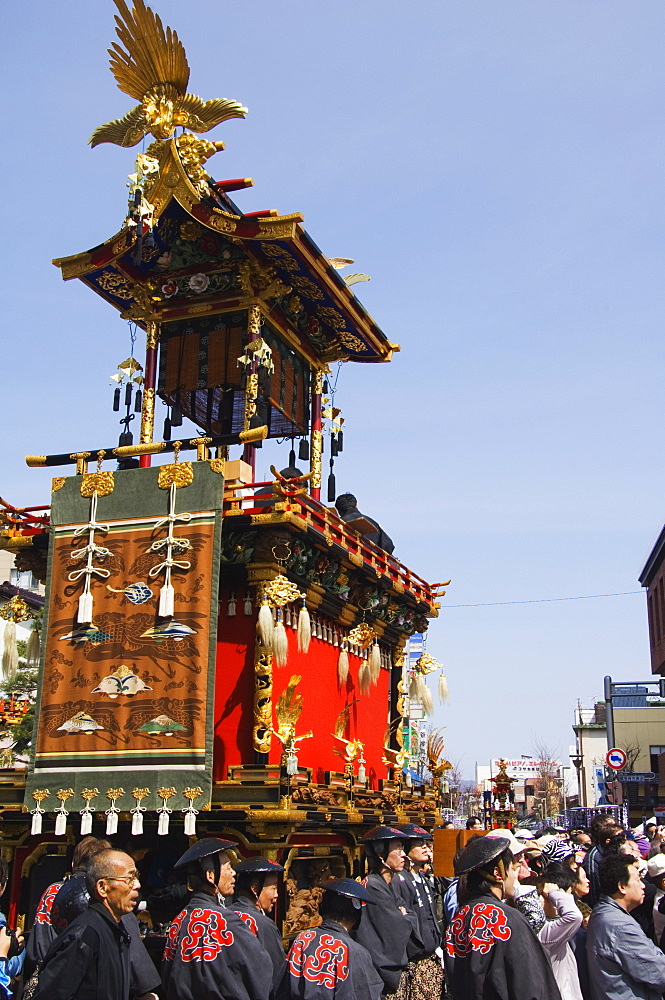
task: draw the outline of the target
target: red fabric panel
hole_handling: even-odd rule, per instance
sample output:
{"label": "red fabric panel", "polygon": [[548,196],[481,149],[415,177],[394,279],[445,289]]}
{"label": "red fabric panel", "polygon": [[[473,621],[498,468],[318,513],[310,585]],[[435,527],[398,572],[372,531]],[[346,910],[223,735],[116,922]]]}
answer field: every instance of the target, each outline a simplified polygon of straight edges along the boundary
{"label": "red fabric panel", "polygon": [[[356,687],[360,659],[349,654],[350,670],[346,684],[340,689],[337,680],[338,648],[313,637],[307,654],[298,653],[296,631],[287,627],[289,658],[286,668],[273,668],[273,720],[277,729],[274,706],[293,673],[302,676],[297,690],[303,695],[303,711],[297,726],[298,735],[311,730],[314,736],[298,744],[300,765],[312,768],[314,781],[322,784],[326,770],[343,772],[344,760],[333,752],[336,747],[344,751],[344,745],[332,737],[338,717],[343,707],[357,699],[349,714],[349,721],[344,734],[347,739],[361,739],[364,743],[367,775],[372,788],[377,788],[377,779],[387,777],[387,770],[381,762],[385,734],[388,725],[389,673],[382,669],[377,685],[372,687],[369,696],[360,696]],[[238,613],[230,618],[226,615],[227,595],[223,594],[220,603],[215,694],[214,751],[214,780],[224,780],[231,765],[255,765],[252,741],[254,681],[253,650],[256,618],[242,615],[242,601],[238,600]],[[281,746],[274,737],[268,762],[279,763]]]}
{"label": "red fabric panel", "polygon": [[[388,726],[389,688],[389,671],[381,670],[377,685],[372,687],[369,695],[360,696],[357,687],[358,670],[361,660],[349,654],[350,669],[346,684],[340,689],[337,678],[338,647],[313,637],[307,654],[298,653],[296,631],[287,627],[289,654],[287,666],[279,669],[273,667],[273,706],[293,674],[302,676],[297,690],[302,694],[304,707],[297,728],[297,735],[312,730],[315,736],[298,744],[300,765],[312,768],[314,782],[323,782],[325,770],[343,772],[344,760],[334,753],[334,747],[344,750],[344,745],[333,737],[336,722],[343,707],[357,699],[349,715],[350,721],[344,734],[347,739],[359,739],[364,742],[367,775],[373,788],[377,788],[376,779],[387,777],[387,770],[381,762],[385,733]],[[274,738],[269,761],[278,764],[280,755],[280,742]]]}
{"label": "red fabric panel", "polygon": [[254,669],[253,650],[255,631],[255,616],[244,616],[242,599],[237,600],[237,614],[232,617],[227,617],[228,594],[222,593],[220,597],[220,613],[218,621],[218,637],[215,684],[213,780],[222,780],[226,778],[229,765],[254,765],[254,755],[252,743],[254,683]]}

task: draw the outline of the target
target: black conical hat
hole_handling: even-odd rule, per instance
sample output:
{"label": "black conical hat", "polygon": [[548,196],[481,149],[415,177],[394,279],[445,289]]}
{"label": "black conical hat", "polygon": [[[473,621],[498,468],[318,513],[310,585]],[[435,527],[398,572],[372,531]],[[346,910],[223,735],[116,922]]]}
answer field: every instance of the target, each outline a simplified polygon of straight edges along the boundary
{"label": "black conical hat", "polygon": [[174,868],[180,868],[190,863],[201,859],[238,846],[236,842],[214,838],[205,838],[198,841],[189,848],[174,865]]}
{"label": "black conical hat", "polygon": [[510,846],[510,841],[505,838],[492,838],[479,836],[471,839],[457,857],[454,866],[456,875],[461,875],[484,867],[504,853]]}

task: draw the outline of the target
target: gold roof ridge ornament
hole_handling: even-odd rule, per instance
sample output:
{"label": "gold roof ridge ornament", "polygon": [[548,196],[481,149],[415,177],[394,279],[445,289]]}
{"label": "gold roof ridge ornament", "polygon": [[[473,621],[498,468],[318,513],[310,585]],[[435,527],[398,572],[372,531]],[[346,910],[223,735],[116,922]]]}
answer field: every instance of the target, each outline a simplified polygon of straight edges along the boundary
{"label": "gold roof ridge ornament", "polygon": [[131,13],[124,0],[115,0],[120,16],[116,15],[116,33],[121,44],[114,42],[109,50],[111,71],[116,79],[119,89],[140,102],[122,117],[104,124],[95,129],[89,140],[91,147],[107,142],[126,147],[135,146],[148,132],[157,140],[171,139],[177,127],[189,128],[194,132],[206,132],[227,119],[246,117],[247,109],[235,100],[215,99],[207,101],[187,92],[190,72],[185,50],[175,31],[168,27],[164,30],[161,20],[142,0],[135,0]]}

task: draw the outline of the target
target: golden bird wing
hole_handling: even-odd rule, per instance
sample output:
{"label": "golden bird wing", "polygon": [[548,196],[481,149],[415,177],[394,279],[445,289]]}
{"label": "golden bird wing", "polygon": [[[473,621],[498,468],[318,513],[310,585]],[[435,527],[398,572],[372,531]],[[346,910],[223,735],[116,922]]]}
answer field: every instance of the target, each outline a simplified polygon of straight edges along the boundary
{"label": "golden bird wing", "polygon": [[275,709],[279,727],[290,725],[294,726],[298,721],[303,709],[303,700],[302,696],[296,689],[301,679],[299,675],[293,675],[277,701]]}
{"label": "golden bird wing", "polygon": [[334,728],[334,736],[347,742],[342,735],[348,722],[351,709],[358,699],[355,699],[342,709],[339,715]]}
{"label": "golden bird wing", "polygon": [[141,105],[137,105],[121,118],[113,120],[96,128],[88,141],[92,148],[98,145],[107,142],[126,147],[134,146],[142,139],[147,130],[147,121]]}
{"label": "golden bird wing", "polygon": [[177,102],[176,112],[178,116],[187,115],[187,120],[180,123],[196,132],[207,132],[222,122],[232,118],[245,118],[248,109],[235,100],[229,99],[215,99],[204,101],[195,95],[188,94]]}
{"label": "golden bird wing", "polygon": [[120,16],[115,15],[116,32],[121,44],[114,42],[109,50],[111,70],[121,91],[141,102],[148,91],[160,84],[170,84],[181,96],[186,93],[190,72],[184,48],[175,31],[168,27],[164,30],[161,20],[142,0],[135,0],[131,14],[124,0],[115,0]]}

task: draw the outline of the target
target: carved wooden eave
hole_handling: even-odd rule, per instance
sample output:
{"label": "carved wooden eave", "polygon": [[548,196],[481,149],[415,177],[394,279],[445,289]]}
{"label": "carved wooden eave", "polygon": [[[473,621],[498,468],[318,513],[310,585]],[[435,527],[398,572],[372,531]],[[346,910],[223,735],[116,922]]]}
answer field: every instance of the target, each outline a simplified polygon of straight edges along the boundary
{"label": "carved wooden eave", "polygon": [[[245,258],[258,269],[269,270],[301,300],[305,310],[325,333],[326,346],[315,351],[323,361],[344,360],[363,362],[387,362],[400,346],[389,341],[338,272],[320,250],[301,224],[304,219],[299,213],[281,216],[271,213],[252,215],[235,214],[231,209],[234,204],[211,184],[204,184],[206,193],[202,195],[188,175],[179,155],[175,139],[159,144],[160,173],[147,195],[154,208],[155,233],[159,235],[159,223],[177,202],[184,220],[188,218],[240,248]],[[166,322],[192,315],[213,314],[237,307],[247,299],[242,290],[197,294],[187,298],[163,298],[158,283],[169,276],[143,260],[136,262],[136,233],[124,229],[90,251],[52,260],[60,269],[64,280],[79,278],[124,315],[131,315],[142,325],[136,306],[144,307],[147,293],[154,318]],[[199,265],[204,273],[215,261]],[[305,344],[304,355],[312,354]]]}

